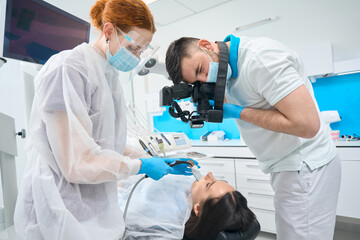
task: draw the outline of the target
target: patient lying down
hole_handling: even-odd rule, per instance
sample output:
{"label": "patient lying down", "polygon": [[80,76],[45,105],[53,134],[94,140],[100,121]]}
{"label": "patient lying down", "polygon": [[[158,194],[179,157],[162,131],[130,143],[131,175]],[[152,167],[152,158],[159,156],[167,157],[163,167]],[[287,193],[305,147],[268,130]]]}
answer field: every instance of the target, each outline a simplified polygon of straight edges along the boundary
{"label": "patient lying down", "polygon": [[[154,181],[151,179],[145,179],[140,183],[135,191],[130,203],[126,220],[126,224],[125,239],[192,239],[196,240],[204,239],[208,240],[215,239],[218,233],[222,231],[246,231],[254,221],[255,216],[247,206],[247,200],[227,182],[215,179],[211,172],[202,177],[199,182],[195,181],[193,177],[169,175],[158,181]],[[119,190],[119,201],[120,207],[124,210],[126,200],[133,185],[137,179],[129,179],[129,181],[121,182],[122,186]]]}

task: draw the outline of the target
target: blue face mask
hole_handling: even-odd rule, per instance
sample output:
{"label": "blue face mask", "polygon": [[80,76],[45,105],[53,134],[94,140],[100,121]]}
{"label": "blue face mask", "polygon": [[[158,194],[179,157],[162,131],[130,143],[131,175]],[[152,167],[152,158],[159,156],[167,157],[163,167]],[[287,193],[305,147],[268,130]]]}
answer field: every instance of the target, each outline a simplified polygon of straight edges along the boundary
{"label": "blue face mask", "polygon": [[[206,82],[209,83],[216,83],[219,66],[219,64],[218,62],[214,62],[210,61],[209,65],[209,69]],[[229,64],[228,63],[228,68],[227,75],[226,79],[228,80],[231,76],[232,72]]]}
{"label": "blue face mask", "polygon": [[[205,51],[205,50],[201,48],[205,54],[206,54],[209,59],[210,60],[208,73],[206,82],[209,83],[216,83],[219,66],[219,63],[217,62],[213,62],[210,57]],[[228,80],[231,76],[232,72],[229,64],[228,63],[228,68],[227,75],[226,79]]]}
{"label": "blue face mask", "polygon": [[107,59],[112,66],[113,66],[120,71],[125,72],[127,72],[133,70],[140,62],[140,58],[139,58],[130,52],[130,51],[123,47],[122,47],[112,56],[109,50],[107,50],[106,55]]}

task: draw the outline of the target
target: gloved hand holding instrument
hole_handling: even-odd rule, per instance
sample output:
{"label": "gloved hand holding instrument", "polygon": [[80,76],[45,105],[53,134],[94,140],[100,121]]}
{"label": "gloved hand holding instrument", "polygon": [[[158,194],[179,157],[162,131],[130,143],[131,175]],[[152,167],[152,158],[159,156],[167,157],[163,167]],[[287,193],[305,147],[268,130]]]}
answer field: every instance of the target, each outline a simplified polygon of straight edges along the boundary
{"label": "gloved hand holding instrument", "polygon": [[149,177],[155,180],[158,180],[168,173],[178,175],[194,175],[194,176],[198,182],[201,175],[198,171],[193,169],[195,165],[200,169],[199,163],[193,159],[187,158],[164,158],[153,157],[149,158],[141,158],[142,164],[138,174],[147,174],[137,181],[132,189],[130,193],[125,207],[123,217],[125,221],[130,200],[135,189],[140,182],[147,177]]}
{"label": "gloved hand holding instrument", "polygon": [[164,176],[168,174],[185,175],[187,176],[192,175],[192,171],[190,167],[195,165],[199,166],[198,162],[192,159],[188,158],[164,158],[152,157],[150,158],[141,158],[142,164],[138,174],[145,174],[149,177],[155,180],[158,180]]}

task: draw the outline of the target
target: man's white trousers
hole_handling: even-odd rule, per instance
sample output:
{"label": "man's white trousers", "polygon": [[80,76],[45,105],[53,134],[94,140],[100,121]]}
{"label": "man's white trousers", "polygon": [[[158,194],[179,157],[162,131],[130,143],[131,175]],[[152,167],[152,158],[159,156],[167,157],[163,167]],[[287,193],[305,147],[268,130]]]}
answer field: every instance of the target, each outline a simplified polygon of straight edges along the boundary
{"label": "man's white trousers", "polygon": [[331,162],[313,171],[312,172],[304,162],[300,171],[275,172],[271,174],[271,184],[275,192],[274,203],[276,214],[276,231],[278,240],[332,240],[333,238],[336,216],[336,211],[341,178],[341,162],[338,154]]}

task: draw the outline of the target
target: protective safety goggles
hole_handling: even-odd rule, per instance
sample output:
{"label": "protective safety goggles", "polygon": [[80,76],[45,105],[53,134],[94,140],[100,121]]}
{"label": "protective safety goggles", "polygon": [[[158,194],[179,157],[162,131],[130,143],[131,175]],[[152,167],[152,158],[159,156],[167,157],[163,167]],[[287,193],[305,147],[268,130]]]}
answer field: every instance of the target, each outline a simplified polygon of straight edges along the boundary
{"label": "protective safety goggles", "polygon": [[127,33],[125,33],[118,28],[117,27],[118,32],[122,35],[121,42],[119,38],[119,45],[120,43],[118,50],[122,47],[126,48],[128,50],[137,57],[140,58],[140,62],[136,68],[132,70],[131,75],[129,79],[129,81],[137,74],[152,57],[157,51],[160,47],[155,45],[150,45],[150,42],[144,38],[138,33],[135,31],[130,31]]}
{"label": "protective safety goggles", "polygon": [[118,28],[117,29],[119,33],[120,33],[122,37],[122,41],[118,40],[120,45],[117,50],[118,50],[122,47],[124,47],[136,56],[140,58],[141,54],[145,51],[150,47],[151,47],[148,41],[143,38],[140,34],[135,31],[131,31],[126,34]]}

